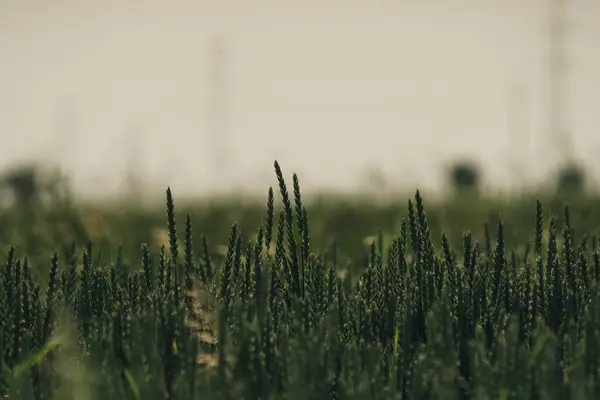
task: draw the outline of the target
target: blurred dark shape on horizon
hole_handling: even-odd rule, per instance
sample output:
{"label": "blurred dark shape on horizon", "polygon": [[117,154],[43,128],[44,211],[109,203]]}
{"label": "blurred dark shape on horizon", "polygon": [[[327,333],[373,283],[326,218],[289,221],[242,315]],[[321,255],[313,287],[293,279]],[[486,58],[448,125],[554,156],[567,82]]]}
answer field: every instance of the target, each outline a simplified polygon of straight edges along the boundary
{"label": "blurred dark shape on horizon", "polygon": [[449,169],[449,178],[451,186],[455,194],[459,195],[470,194],[479,194],[480,188],[480,168],[475,162],[471,161],[459,160],[461,161],[454,162]]}
{"label": "blurred dark shape on horizon", "polygon": [[570,194],[568,195],[582,194],[585,189],[587,181],[587,171],[580,163],[574,162],[570,162],[558,170],[557,179],[557,190],[558,194]]}
{"label": "blurred dark shape on horizon", "polygon": [[14,205],[25,207],[30,207],[34,205],[51,203],[55,205],[68,203],[72,200],[70,186],[68,180],[64,174],[57,168],[50,168],[34,162],[29,162],[17,165],[0,172],[0,198],[3,204],[8,203]]}
{"label": "blurred dark shape on horizon", "polygon": [[[15,207],[33,209],[40,206],[44,208],[49,207],[69,208],[77,200],[81,200],[72,184],[69,174],[57,167],[36,161],[27,161],[0,169],[0,204],[4,207]],[[586,188],[596,193],[596,188],[590,186],[588,170],[581,162],[571,161],[558,168],[552,180],[536,187],[532,186],[525,190],[531,193],[541,191],[548,194],[552,192],[559,196],[585,195]],[[459,158],[444,166],[447,188],[451,189],[448,194],[456,196],[480,196],[482,192],[482,167],[475,159]],[[375,202],[385,199],[392,199],[404,191],[390,190],[390,184],[383,170],[372,166],[364,171],[362,177],[362,190],[354,194],[347,193],[348,198],[359,197],[361,192],[369,194],[369,199]],[[125,179],[126,184],[121,188],[120,201],[126,200],[140,207],[140,201],[151,195],[149,188],[140,186],[136,170],[129,170]],[[236,193],[232,191],[231,196],[236,197]]]}
{"label": "blurred dark shape on horizon", "polygon": [[13,169],[4,174],[1,181],[2,181],[3,185],[11,190],[14,196],[15,201],[19,204],[31,204],[39,194],[39,187],[37,179],[37,171],[34,166],[29,165]]}

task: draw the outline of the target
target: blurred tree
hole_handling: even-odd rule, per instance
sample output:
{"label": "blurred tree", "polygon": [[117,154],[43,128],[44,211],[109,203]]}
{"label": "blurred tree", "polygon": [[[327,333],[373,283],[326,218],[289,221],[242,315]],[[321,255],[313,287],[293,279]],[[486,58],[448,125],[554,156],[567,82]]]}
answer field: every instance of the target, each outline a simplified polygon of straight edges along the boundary
{"label": "blurred tree", "polygon": [[39,196],[39,186],[37,180],[37,169],[32,165],[27,165],[16,168],[14,168],[4,173],[0,178],[0,184],[4,187],[2,188],[11,192],[16,203],[22,205],[30,205]]}
{"label": "blurred tree", "polygon": [[558,170],[557,179],[557,190],[559,194],[581,194],[585,188],[587,177],[586,170],[581,164],[574,162],[570,162]]}
{"label": "blurred tree", "polygon": [[476,163],[469,161],[457,161],[449,169],[449,178],[452,188],[456,194],[463,194],[470,193],[475,194],[479,193],[480,187],[480,178],[479,167]]}
{"label": "blurred tree", "polygon": [[15,166],[1,173],[0,174],[0,191],[4,199],[11,197],[13,202],[19,206],[29,207],[40,202],[45,202],[50,203],[55,206],[59,203],[69,203],[71,196],[70,189],[66,177],[57,170],[52,168],[44,167],[42,175],[40,166],[34,163],[28,163],[21,165]]}

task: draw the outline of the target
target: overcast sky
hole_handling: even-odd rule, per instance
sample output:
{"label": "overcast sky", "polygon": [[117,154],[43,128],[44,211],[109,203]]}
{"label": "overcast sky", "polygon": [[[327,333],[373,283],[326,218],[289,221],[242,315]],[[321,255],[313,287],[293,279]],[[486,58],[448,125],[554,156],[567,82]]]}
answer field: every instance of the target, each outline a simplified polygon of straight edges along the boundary
{"label": "overcast sky", "polygon": [[[379,167],[404,184],[431,188],[440,183],[439,164],[458,155],[469,155],[486,160],[490,177],[503,186],[516,176],[506,171],[510,159],[527,160],[527,174],[541,175],[553,162],[556,146],[541,144],[547,122],[547,0],[430,0],[408,1],[338,0],[250,1],[246,0],[56,1],[0,0],[0,133],[4,139],[0,151],[4,165],[26,157],[46,157],[73,171],[80,190],[116,190],[129,157],[147,180],[161,188],[168,183],[182,191],[197,191],[212,186],[214,179],[214,123],[222,128],[230,169],[224,172],[223,182],[250,181],[262,188],[272,182],[272,159],[278,158],[286,170],[296,170],[308,186],[351,187],[365,166]],[[596,108],[600,101],[600,2],[593,0],[569,0],[570,38],[570,90],[568,114],[578,152],[599,171],[600,115]],[[210,118],[208,101],[218,83],[211,74],[209,46],[214,37],[222,37],[225,90],[222,125]],[[530,147],[514,145],[517,136]]]}

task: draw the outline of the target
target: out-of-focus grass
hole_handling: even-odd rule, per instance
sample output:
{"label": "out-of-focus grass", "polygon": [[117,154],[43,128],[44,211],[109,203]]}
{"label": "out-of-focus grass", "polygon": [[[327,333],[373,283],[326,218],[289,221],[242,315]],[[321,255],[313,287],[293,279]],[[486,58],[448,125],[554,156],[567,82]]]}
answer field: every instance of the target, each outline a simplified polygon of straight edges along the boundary
{"label": "out-of-focus grass", "polygon": [[[130,203],[124,204],[107,203],[92,205],[79,204],[57,207],[26,207],[17,205],[0,210],[0,246],[6,250],[10,244],[16,245],[18,254],[27,255],[32,270],[46,270],[48,261],[55,250],[65,258],[72,241],[76,240],[79,250],[91,239],[94,244],[94,262],[115,259],[117,248],[121,244],[124,266],[133,266],[139,263],[140,243],[146,243],[155,251],[169,242],[166,231],[164,207],[159,205],[154,209],[144,209]],[[340,255],[342,263],[352,260],[358,265],[364,256],[369,237],[377,237],[380,232],[387,241],[399,232],[401,220],[407,217],[408,195],[383,203],[361,198],[320,197],[306,203],[312,228],[310,233],[315,249],[327,249],[335,242],[344,252]],[[459,197],[443,200],[430,201],[424,196],[429,226],[434,238],[442,236],[442,226],[452,245],[460,246],[465,228],[483,245],[484,225],[481,221],[487,221],[489,231],[494,238],[499,216],[509,229],[504,232],[507,246],[521,246],[533,239],[532,226],[535,214],[535,195],[524,195],[517,197],[494,198],[476,197]],[[223,249],[227,242],[231,223],[238,222],[245,240],[249,239],[264,218],[265,204],[261,201],[241,201],[237,199],[221,199],[214,201],[204,199],[195,203],[190,200],[178,204],[178,231],[184,233],[183,222],[187,213],[191,214],[196,234],[208,237],[211,256],[219,263],[224,257]],[[600,231],[600,195],[562,197],[542,196],[545,215],[555,215],[560,227],[564,217],[564,205],[569,203],[572,223],[579,230],[591,233]],[[196,240],[193,245],[201,247],[201,240]],[[202,254],[198,247],[196,254]]]}

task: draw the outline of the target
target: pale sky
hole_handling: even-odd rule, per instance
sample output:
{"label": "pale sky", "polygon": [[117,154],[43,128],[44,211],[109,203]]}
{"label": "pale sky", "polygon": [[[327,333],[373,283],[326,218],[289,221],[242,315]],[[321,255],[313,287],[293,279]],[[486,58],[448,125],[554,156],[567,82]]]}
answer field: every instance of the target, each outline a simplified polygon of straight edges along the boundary
{"label": "pale sky", "polygon": [[[229,184],[243,180],[258,184],[261,191],[273,182],[272,160],[277,157],[287,171],[296,170],[309,187],[352,187],[366,165],[378,166],[402,184],[433,188],[440,182],[439,164],[461,154],[484,159],[489,176],[502,186],[515,181],[506,166],[509,159],[526,160],[527,173],[540,176],[552,165],[556,148],[541,144],[547,121],[547,0],[423,0],[415,1],[323,0],[253,1],[243,0],[61,1],[0,0],[0,133],[5,137],[0,153],[4,163],[38,155],[60,161],[65,168],[74,171],[79,190],[116,190],[125,167],[124,159],[132,154],[147,180],[160,189],[168,183],[181,191],[193,192],[214,186],[211,129],[207,113],[209,61],[206,53],[211,39],[220,34],[227,42],[226,143],[230,169],[222,179]],[[593,0],[570,0],[570,91],[568,115],[579,154],[599,172],[600,116],[594,106],[600,103],[600,51],[594,51],[600,38],[600,2]],[[518,136],[531,147],[516,148],[513,138]],[[136,132],[141,144],[133,145],[132,132]]]}

